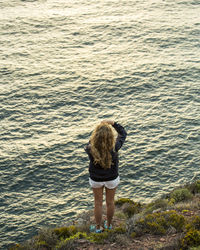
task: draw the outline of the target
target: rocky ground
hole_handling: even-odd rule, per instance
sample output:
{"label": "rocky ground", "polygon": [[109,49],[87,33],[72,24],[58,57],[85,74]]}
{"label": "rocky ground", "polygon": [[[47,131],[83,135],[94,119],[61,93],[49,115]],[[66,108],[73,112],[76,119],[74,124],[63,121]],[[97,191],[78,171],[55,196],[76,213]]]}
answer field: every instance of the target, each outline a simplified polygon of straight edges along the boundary
{"label": "rocky ground", "polygon": [[[93,211],[88,211],[79,215],[75,221],[71,222],[67,225],[62,225],[54,229],[47,228],[42,230],[34,237],[26,242],[14,246],[9,250],[56,250],[85,249],[92,250],[103,249],[107,250],[112,249],[155,250],[200,250],[200,180],[176,189],[171,192],[167,195],[148,204],[141,204],[126,198],[122,198],[116,201],[116,209],[112,224],[114,229],[105,231],[99,234],[90,233],[89,229],[90,225],[95,225]],[[103,220],[106,220],[106,211],[104,206],[103,215]]]}
{"label": "rocky ground", "polygon": [[[177,232],[172,230],[165,235],[158,235],[146,234],[139,237],[132,238],[125,235],[119,235],[115,242],[111,243],[112,242],[106,242],[106,239],[103,244],[92,243],[84,239],[80,239],[78,243],[77,249],[100,250],[128,249],[139,250],[176,250],[180,249],[179,244],[180,246],[180,240],[183,238],[184,234],[183,232]],[[195,216],[200,216],[200,195],[195,195],[190,201],[178,204],[180,205],[176,207],[176,211],[184,216],[189,221]],[[123,211],[123,207],[122,207],[116,209],[116,215],[113,221],[113,227],[119,227],[120,225],[125,223],[126,219],[122,218],[120,219],[117,215]],[[92,216],[93,211],[87,212],[90,216],[90,220],[93,225],[95,223],[93,215]],[[104,218],[106,218],[105,211],[104,209]],[[199,247],[198,249],[200,249],[200,245]]]}

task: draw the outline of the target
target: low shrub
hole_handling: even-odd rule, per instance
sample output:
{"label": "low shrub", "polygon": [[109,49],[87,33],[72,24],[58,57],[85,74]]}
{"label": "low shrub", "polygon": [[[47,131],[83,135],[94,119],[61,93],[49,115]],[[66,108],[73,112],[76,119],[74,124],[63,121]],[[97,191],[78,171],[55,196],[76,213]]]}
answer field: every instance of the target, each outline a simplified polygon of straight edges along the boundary
{"label": "low shrub", "polygon": [[76,227],[72,225],[73,226],[66,227],[56,228],[55,227],[54,232],[59,238],[63,237],[61,238],[68,238],[73,235],[77,233],[77,231]]}
{"label": "low shrub", "polygon": [[200,216],[195,216],[192,221],[193,222],[191,222],[194,228],[198,230],[200,230]]}
{"label": "low shrub", "polygon": [[193,229],[194,230],[195,229],[196,230],[200,230],[200,216],[194,216],[190,223],[189,222],[186,226],[186,231],[189,231]]}
{"label": "low shrub", "polygon": [[104,241],[104,240],[108,239],[109,235],[110,233],[111,235],[111,231],[107,231],[107,230],[101,233],[91,233],[88,239],[92,242],[99,243],[103,243]]}
{"label": "low shrub", "polygon": [[141,204],[133,201],[133,200],[126,198],[121,198],[115,201],[115,205],[120,206],[118,207],[122,207],[122,210],[125,215],[125,217],[128,216],[129,218],[134,215],[134,214],[139,212],[141,208]]}
{"label": "low shrub", "polygon": [[181,189],[177,189],[172,192],[170,196],[170,198],[175,200],[175,202],[179,202],[187,200],[192,198],[192,195],[190,191],[186,188],[179,188]]}
{"label": "low shrub", "polygon": [[117,205],[121,206],[126,203],[132,204],[136,203],[134,201],[128,198],[121,198],[115,201],[115,205]]}
{"label": "low shrub", "polygon": [[23,250],[26,248],[22,248],[24,247],[18,243],[13,246],[8,249],[10,250]]}
{"label": "low shrub", "polygon": [[[125,246],[126,247],[129,243],[129,239],[127,235],[125,234],[117,234],[115,238],[115,241],[114,241],[117,245],[118,246],[123,246],[122,248],[123,250]],[[118,247],[118,249],[121,249],[121,247]]]}
{"label": "low shrub", "polygon": [[184,216],[180,215],[174,211],[166,211],[164,212],[163,212],[151,214],[146,215],[145,217],[141,219],[136,222],[137,234],[149,233],[154,234],[162,235],[166,233],[166,230],[170,228],[171,227],[175,228],[178,232],[182,231],[185,225],[185,220]]}
{"label": "low shrub", "polygon": [[200,246],[196,247],[190,247],[190,250],[200,250]]}
{"label": "low shrub", "polygon": [[115,212],[115,217],[119,218],[120,219],[125,220],[127,218],[125,214],[123,212],[119,211],[117,212]]}
{"label": "low shrub", "polygon": [[190,192],[194,194],[199,193],[200,193],[200,180],[198,180],[193,183],[186,186],[190,191]]}
{"label": "low shrub", "polygon": [[190,247],[195,247],[200,245],[200,231],[195,229],[190,229],[192,230],[189,230],[181,241],[181,247],[184,249],[188,249]]}
{"label": "low shrub", "polygon": [[126,231],[125,224],[121,224],[120,226],[116,227],[115,228],[110,230],[106,229],[101,233],[90,233],[87,239],[92,242],[101,243],[102,243],[106,240],[110,242],[115,242],[116,239],[119,235],[126,234]]}
{"label": "low shrub", "polygon": [[126,229],[124,225],[122,225],[113,229],[113,233],[122,234],[126,233]]}
{"label": "low shrub", "polygon": [[83,238],[87,239],[88,237],[89,236],[85,233],[79,232],[67,238],[61,238],[59,242],[57,244],[55,248],[57,250],[68,250],[68,249],[70,250],[75,249],[75,248],[77,245],[78,244],[77,239],[83,239]]}
{"label": "low shrub", "polygon": [[129,218],[135,214],[139,212],[141,207],[139,203],[135,203],[131,204],[132,203],[126,203],[128,204],[124,204],[123,209],[124,214],[126,214]]}
{"label": "low shrub", "polygon": [[183,215],[179,215],[176,211],[168,211],[170,212],[165,212],[166,219],[168,223],[168,225],[173,227],[179,232],[181,232],[184,228],[186,221]]}
{"label": "low shrub", "polygon": [[181,211],[183,214],[184,212],[184,214],[189,212],[189,210],[187,209],[185,209]]}
{"label": "low shrub", "polygon": [[90,224],[85,224],[81,225],[78,225],[76,226],[77,232],[84,232],[89,233],[90,231]]}
{"label": "low shrub", "polygon": [[58,234],[57,236],[53,229],[49,228],[43,228],[41,229],[40,230],[37,237],[39,242],[45,242],[48,247],[51,248],[55,246],[55,242],[57,242],[58,238]]}
{"label": "low shrub", "polygon": [[136,232],[132,232],[131,234],[131,238],[133,238],[133,239],[137,236]]}
{"label": "low shrub", "polygon": [[176,202],[177,201],[173,198],[170,198],[169,202],[168,203],[169,206],[173,207]]}
{"label": "low shrub", "polygon": [[145,212],[146,214],[149,213],[153,212],[155,210],[165,210],[169,205],[168,200],[166,199],[159,199],[150,203],[145,206]]}
{"label": "low shrub", "polygon": [[153,209],[160,209],[158,208],[165,209],[168,205],[168,200],[166,199],[159,199],[149,204],[151,205]]}
{"label": "low shrub", "polygon": [[166,199],[160,199],[156,200],[153,204],[153,207],[156,209],[160,208],[165,209],[168,205],[168,200]]}
{"label": "low shrub", "polygon": [[48,248],[48,244],[44,241],[38,241],[36,244],[36,246],[40,247],[44,247]]}

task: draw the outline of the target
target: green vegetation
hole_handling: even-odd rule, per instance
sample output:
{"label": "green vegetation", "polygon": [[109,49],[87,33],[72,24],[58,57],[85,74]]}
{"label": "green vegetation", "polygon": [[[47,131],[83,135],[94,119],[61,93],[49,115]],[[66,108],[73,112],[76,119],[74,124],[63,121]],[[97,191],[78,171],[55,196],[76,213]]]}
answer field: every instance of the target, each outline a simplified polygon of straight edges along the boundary
{"label": "green vegetation", "polygon": [[200,231],[198,230],[192,229],[188,231],[184,237],[181,242],[181,245],[182,249],[189,249],[187,248],[193,246],[195,247],[200,246]]}
{"label": "green vegetation", "polygon": [[[92,244],[116,244],[125,247],[129,244],[133,244],[133,240],[140,241],[146,234],[158,237],[164,237],[171,234],[175,235],[179,235],[178,241],[174,245],[174,249],[187,250],[200,250],[200,218],[199,214],[200,200],[200,180],[194,183],[174,190],[167,196],[161,199],[156,200],[148,204],[141,204],[127,198],[122,198],[116,201],[115,200],[116,207],[115,220],[120,222],[111,230],[104,230],[103,233],[89,233],[89,222],[87,218],[82,225],[78,224],[50,229],[51,228],[43,228],[36,236],[22,244],[17,244],[9,250],[53,250],[76,249],[81,249],[81,242],[89,246]],[[158,246],[163,247],[162,243],[157,245],[158,250]]]}
{"label": "green vegetation", "polygon": [[174,227],[177,231],[182,231],[185,224],[185,220],[184,216],[177,214],[176,211],[168,211],[166,212],[149,214],[144,217],[144,218],[139,220],[136,224],[140,229],[141,230],[136,233],[145,234],[143,233],[161,234],[161,235],[165,234],[170,227]]}
{"label": "green vegetation", "polygon": [[186,188],[182,188],[174,190],[171,194],[171,199],[174,199],[175,202],[179,202],[191,199],[192,197],[192,193]]}
{"label": "green vegetation", "polygon": [[56,228],[53,230],[58,237],[59,238],[63,238],[63,237],[67,238],[72,236],[73,235],[77,233],[77,229],[76,227],[72,225],[73,226],[66,227]]}
{"label": "green vegetation", "polygon": [[137,213],[141,210],[141,204],[133,201],[131,199],[125,198],[121,198],[116,201],[115,200],[115,205],[123,208],[122,209],[122,210],[125,215],[130,218],[132,216]]}
{"label": "green vegetation", "polygon": [[190,250],[200,250],[200,246],[196,247],[191,247]]}
{"label": "green vegetation", "polygon": [[186,185],[186,187],[189,191],[190,190],[191,193],[194,194],[200,193],[200,180],[195,181],[194,183]]}
{"label": "green vegetation", "polygon": [[130,204],[134,204],[135,202],[132,200],[128,198],[121,198],[115,201],[115,205],[117,205],[121,206],[126,203]]}
{"label": "green vegetation", "polygon": [[169,201],[166,199],[159,199],[150,203],[145,206],[145,213],[147,213],[147,214],[152,212],[158,209],[158,210],[162,210],[160,209],[165,210],[169,205]]}
{"label": "green vegetation", "polygon": [[76,234],[72,235],[71,236],[66,238],[62,237],[60,239],[55,247],[56,250],[69,249],[74,249],[76,245],[76,240],[79,239],[83,239],[83,238],[87,239],[88,237],[86,233],[78,232]]}

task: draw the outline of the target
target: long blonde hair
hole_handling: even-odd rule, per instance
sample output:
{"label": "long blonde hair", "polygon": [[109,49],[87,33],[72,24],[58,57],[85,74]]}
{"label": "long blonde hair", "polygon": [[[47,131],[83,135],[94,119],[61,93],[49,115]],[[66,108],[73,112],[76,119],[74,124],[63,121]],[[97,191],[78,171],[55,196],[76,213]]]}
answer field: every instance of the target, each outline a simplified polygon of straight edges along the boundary
{"label": "long blonde hair", "polygon": [[102,168],[106,169],[110,168],[112,163],[112,159],[111,150],[113,149],[115,140],[114,138],[114,134],[111,127],[112,126],[107,123],[101,123],[95,128],[90,139],[91,149],[91,153],[94,159],[94,163],[97,164],[101,165]]}

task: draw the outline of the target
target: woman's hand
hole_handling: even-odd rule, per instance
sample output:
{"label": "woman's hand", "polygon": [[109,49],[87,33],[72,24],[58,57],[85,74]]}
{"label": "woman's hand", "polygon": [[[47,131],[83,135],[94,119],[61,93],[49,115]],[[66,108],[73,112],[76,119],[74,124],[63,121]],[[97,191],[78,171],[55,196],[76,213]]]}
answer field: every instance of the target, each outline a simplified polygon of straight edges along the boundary
{"label": "woman's hand", "polygon": [[114,121],[110,120],[103,120],[102,123],[107,123],[111,125],[114,125]]}

